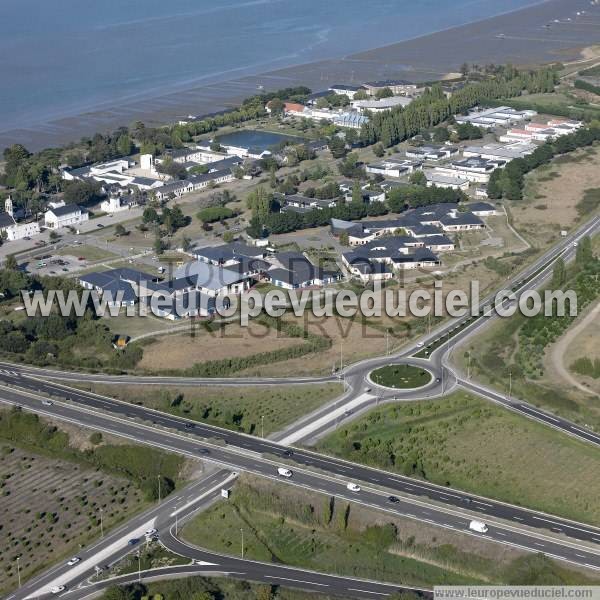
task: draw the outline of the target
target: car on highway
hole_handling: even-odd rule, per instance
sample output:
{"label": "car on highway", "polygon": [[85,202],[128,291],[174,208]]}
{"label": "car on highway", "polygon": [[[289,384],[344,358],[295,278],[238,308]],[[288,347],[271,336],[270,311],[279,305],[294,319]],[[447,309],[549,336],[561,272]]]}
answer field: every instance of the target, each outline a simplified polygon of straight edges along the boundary
{"label": "car on highway", "polygon": [[196,424],[188,422],[186,423],[185,424],[185,429],[192,429],[196,426],[194,425]]}
{"label": "car on highway", "polygon": [[418,342],[417,345],[418,348],[420,348],[424,347],[424,342]]}
{"label": "car on highway", "polygon": [[469,524],[469,529],[473,531],[475,531],[479,533],[485,533],[489,530],[487,526],[484,522],[476,520],[472,520]]}
{"label": "car on highway", "polygon": [[293,474],[291,470],[286,468],[280,467],[277,470],[279,476],[281,476],[287,478],[291,478]]}
{"label": "car on highway", "polygon": [[133,546],[137,544],[139,541],[139,539],[137,538],[133,538],[128,540],[128,544],[129,546]]}
{"label": "car on highway", "polygon": [[398,497],[394,496],[389,496],[388,499],[389,502],[394,503],[399,503],[400,501]]}
{"label": "car on highway", "polygon": [[147,538],[151,538],[157,535],[158,534],[158,530],[155,528],[151,528],[145,532],[145,537]]}
{"label": "car on highway", "polygon": [[53,402],[52,401],[47,399],[43,399],[42,402],[43,405],[46,406],[52,406],[53,404]]}
{"label": "car on highway", "polygon": [[355,492],[359,492],[361,491],[361,487],[358,484],[351,482],[346,486],[349,491]]}
{"label": "car on highway", "polygon": [[210,450],[206,448],[197,448],[197,453],[200,454],[205,455],[210,454]]}
{"label": "car on highway", "polygon": [[287,450],[283,451],[282,456],[286,457],[290,457],[293,456],[293,451],[289,449],[285,449]]}
{"label": "car on highway", "polygon": [[52,593],[50,594],[58,594],[62,592],[66,589],[66,586],[62,585],[58,585],[60,586],[55,586],[51,588],[50,592]]}
{"label": "car on highway", "polygon": [[96,225],[98,229],[99,228],[104,228],[104,225],[99,223],[99,224]]}
{"label": "car on highway", "polygon": [[79,563],[81,559],[78,557],[72,557],[67,563],[68,566],[73,566],[78,563]]}

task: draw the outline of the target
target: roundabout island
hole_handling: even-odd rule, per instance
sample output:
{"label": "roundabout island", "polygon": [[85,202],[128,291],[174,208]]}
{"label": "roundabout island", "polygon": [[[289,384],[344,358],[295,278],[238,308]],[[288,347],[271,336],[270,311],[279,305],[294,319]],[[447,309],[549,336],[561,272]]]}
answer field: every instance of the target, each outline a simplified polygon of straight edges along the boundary
{"label": "roundabout island", "polygon": [[407,364],[399,364],[385,366],[372,371],[369,375],[369,380],[377,386],[394,389],[401,389],[408,390],[417,389],[426,386],[432,381],[433,377],[432,373],[428,370],[423,368]]}

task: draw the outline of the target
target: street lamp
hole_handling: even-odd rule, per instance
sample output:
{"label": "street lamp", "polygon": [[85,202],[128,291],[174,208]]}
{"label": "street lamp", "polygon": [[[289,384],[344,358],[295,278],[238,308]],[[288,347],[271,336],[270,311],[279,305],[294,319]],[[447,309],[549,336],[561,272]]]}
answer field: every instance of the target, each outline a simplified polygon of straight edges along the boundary
{"label": "street lamp", "polygon": [[141,582],[141,553],[139,550],[137,554],[138,562],[138,582]]}
{"label": "street lamp", "polygon": [[21,586],[20,566],[20,557],[19,555],[16,559],[17,566],[18,584],[19,589]]}
{"label": "street lamp", "polygon": [[265,419],[264,415],[261,415],[261,437],[264,438],[264,417]]}
{"label": "street lamp", "polygon": [[176,504],[175,506],[175,534],[177,537],[178,533],[178,508]]}
{"label": "street lamp", "polygon": [[157,475],[158,487],[158,498],[159,504],[161,501],[161,485],[160,478],[161,478],[160,474]]}

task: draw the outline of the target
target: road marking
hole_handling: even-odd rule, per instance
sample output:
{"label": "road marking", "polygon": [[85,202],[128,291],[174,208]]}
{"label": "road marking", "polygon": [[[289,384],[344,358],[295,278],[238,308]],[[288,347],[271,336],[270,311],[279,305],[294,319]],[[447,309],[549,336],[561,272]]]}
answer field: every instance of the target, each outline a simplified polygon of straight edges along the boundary
{"label": "road marking", "polygon": [[329,584],[325,584],[312,582],[303,580],[299,580],[281,577],[273,576],[265,576],[265,578],[274,579],[290,582],[301,583],[312,585],[314,585],[324,587],[329,587]]}
{"label": "road marking", "polygon": [[571,426],[571,429],[590,436],[594,438],[595,439],[600,440],[600,436],[597,435],[589,431],[584,430],[575,426]]}
{"label": "road marking", "polygon": [[386,596],[386,597],[390,595],[391,594],[385,593],[372,591],[355,588],[348,588],[348,591],[371,594],[375,595]]}
{"label": "road marking", "polygon": [[559,420],[549,416],[547,414],[532,408],[527,405],[522,405],[522,408],[526,409],[539,415],[549,420],[553,421],[557,423],[561,423],[560,422]]}

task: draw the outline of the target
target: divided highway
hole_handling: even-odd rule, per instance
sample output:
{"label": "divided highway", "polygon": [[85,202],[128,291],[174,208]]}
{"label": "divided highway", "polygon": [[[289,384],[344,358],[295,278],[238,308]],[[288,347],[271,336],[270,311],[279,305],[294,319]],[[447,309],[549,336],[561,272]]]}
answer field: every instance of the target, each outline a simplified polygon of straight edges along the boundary
{"label": "divided highway", "polygon": [[[106,406],[92,409],[55,401],[50,407],[42,404],[43,397],[2,387],[1,395],[2,401],[16,404],[36,412],[123,437],[136,442],[198,458],[240,471],[244,471],[365,505],[380,510],[434,524],[510,545],[538,552],[576,564],[600,570],[600,529],[453,490],[302,450],[288,448],[264,439],[256,438],[157,413],[143,407],[122,405],[130,414],[124,417],[118,416],[113,407],[105,415]],[[490,530],[485,535],[469,532],[468,525],[472,518],[486,519]],[[277,467],[286,465],[294,472],[291,478],[277,477]],[[349,482],[358,482],[363,489],[356,494],[346,487]],[[134,421],[135,416],[152,424],[147,425]],[[176,430],[166,432],[162,427]]]}

